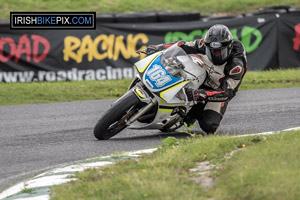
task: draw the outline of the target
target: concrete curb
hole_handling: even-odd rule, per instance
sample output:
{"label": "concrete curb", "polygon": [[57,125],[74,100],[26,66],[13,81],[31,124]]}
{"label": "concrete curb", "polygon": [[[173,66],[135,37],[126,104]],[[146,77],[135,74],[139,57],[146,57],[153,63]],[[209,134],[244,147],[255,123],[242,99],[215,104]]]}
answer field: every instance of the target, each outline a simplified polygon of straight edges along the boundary
{"label": "concrete curb", "polygon": [[74,177],[75,173],[82,171],[89,168],[96,168],[105,166],[110,165],[123,160],[136,158],[144,154],[148,154],[153,152],[157,150],[157,148],[152,148],[154,149],[150,149],[128,152],[120,154],[114,154],[107,156],[103,156],[76,162],[46,172],[38,175],[28,180],[19,183],[15,185],[0,193],[0,200],[4,199],[7,200],[46,200],[50,199],[50,188],[55,185],[59,185],[67,182],[77,180]]}

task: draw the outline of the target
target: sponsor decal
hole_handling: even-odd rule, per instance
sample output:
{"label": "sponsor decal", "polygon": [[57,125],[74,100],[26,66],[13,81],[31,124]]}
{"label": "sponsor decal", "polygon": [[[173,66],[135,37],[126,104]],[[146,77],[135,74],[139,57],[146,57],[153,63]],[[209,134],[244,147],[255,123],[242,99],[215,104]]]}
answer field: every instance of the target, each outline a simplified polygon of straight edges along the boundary
{"label": "sponsor decal", "polygon": [[162,66],[161,65],[161,56],[162,55],[158,56],[148,68],[145,74],[144,73],[144,78],[147,84],[151,89],[156,90],[160,90],[164,88],[168,87],[177,83],[182,80],[181,78],[177,78],[173,76],[170,75],[166,69]]}
{"label": "sponsor decal", "polygon": [[241,73],[242,71],[242,67],[241,66],[238,66],[234,67],[234,68],[230,70],[229,74],[231,75],[235,75]]}
{"label": "sponsor decal", "polygon": [[83,57],[86,56],[88,61],[91,62],[94,60],[101,60],[108,59],[117,61],[121,54],[125,59],[136,58],[140,56],[140,60],[141,59],[147,56],[144,54],[137,54],[136,51],[144,49],[148,46],[142,46],[137,50],[137,44],[146,44],[149,40],[147,36],[143,33],[139,33],[135,35],[129,33],[126,40],[123,35],[116,35],[112,34],[108,35],[102,34],[93,39],[90,35],[86,35],[81,39],[75,36],[66,36],[64,39],[64,47],[63,51],[64,57],[63,56],[64,61],[74,60],[78,63],[83,63]]}
{"label": "sponsor decal", "polygon": [[127,78],[134,78],[137,72],[136,72],[135,68],[113,68],[110,66],[106,66],[105,68],[95,69],[89,69],[85,70],[74,68],[69,70],[49,71],[36,71],[38,72],[30,71],[3,72],[0,71],[0,82],[10,83],[19,82],[37,82],[46,81],[50,82],[57,81],[71,81],[94,80],[111,80]]}
{"label": "sponsor decal", "polygon": [[37,35],[30,35],[24,34],[19,38],[17,43],[12,37],[1,37],[0,40],[0,62],[4,62],[2,63],[8,62],[12,60],[13,62],[18,63],[20,59],[21,56],[25,56],[27,62],[31,62],[32,61],[36,63],[38,63],[44,60],[49,52],[50,48],[50,44],[48,40],[45,38],[41,36]]}
{"label": "sponsor decal", "polygon": [[205,66],[204,65],[204,63],[201,56],[196,54],[189,56],[192,58],[193,62],[197,64],[201,67]]}
{"label": "sponsor decal", "polygon": [[214,97],[208,97],[208,100],[211,101],[225,101],[229,98],[227,97],[218,97],[220,98]]}
{"label": "sponsor decal", "polygon": [[167,76],[166,70],[162,68],[162,66],[156,64],[149,70],[148,70],[147,74],[149,77],[151,81],[155,82],[155,85],[158,87],[162,87],[167,83],[171,81],[172,79],[168,74]]}
{"label": "sponsor decal", "polygon": [[211,42],[210,45],[210,47],[215,48],[219,48],[223,45],[219,42]]}
{"label": "sponsor decal", "polygon": [[293,44],[294,42],[293,48],[296,52],[297,51],[300,49],[300,24],[298,24],[294,27],[295,33],[295,37],[293,39]]}

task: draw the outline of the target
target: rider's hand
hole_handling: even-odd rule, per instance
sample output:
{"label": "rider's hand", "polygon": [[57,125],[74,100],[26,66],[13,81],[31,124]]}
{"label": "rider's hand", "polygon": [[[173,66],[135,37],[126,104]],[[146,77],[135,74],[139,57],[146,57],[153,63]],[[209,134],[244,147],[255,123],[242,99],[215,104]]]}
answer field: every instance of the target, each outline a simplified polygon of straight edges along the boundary
{"label": "rider's hand", "polygon": [[140,51],[138,52],[145,53],[146,55],[150,55],[159,51],[160,51],[158,47],[155,45],[149,45],[147,48]]}
{"label": "rider's hand", "polygon": [[207,99],[207,95],[206,91],[202,89],[194,90],[190,88],[185,88],[185,91],[188,98],[188,101],[202,101]]}

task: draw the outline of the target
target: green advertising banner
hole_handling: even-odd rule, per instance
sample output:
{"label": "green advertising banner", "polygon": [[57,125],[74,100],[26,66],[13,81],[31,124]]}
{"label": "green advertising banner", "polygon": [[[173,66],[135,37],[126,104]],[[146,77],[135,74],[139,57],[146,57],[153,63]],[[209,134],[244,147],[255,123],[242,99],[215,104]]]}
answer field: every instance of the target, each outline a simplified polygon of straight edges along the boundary
{"label": "green advertising banner", "polygon": [[133,78],[135,74],[133,64],[146,56],[135,53],[151,44],[167,43],[180,40],[189,41],[203,38],[207,30],[214,24],[224,24],[228,26],[235,38],[241,40],[246,50],[248,61],[248,70],[257,70],[300,67],[300,12],[279,14],[275,13],[206,21],[170,22],[128,23],[102,23],[98,22],[95,30],[10,30],[9,24],[0,24],[0,82],[27,82],[81,80],[101,80],[112,79]]}

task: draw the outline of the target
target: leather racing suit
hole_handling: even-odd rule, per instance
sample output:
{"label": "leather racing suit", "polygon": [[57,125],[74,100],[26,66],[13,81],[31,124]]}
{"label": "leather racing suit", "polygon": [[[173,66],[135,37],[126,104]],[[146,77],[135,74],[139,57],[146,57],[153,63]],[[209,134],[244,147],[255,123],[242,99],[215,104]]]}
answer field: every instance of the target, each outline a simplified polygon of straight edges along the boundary
{"label": "leather racing suit", "polygon": [[[227,107],[228,103],[235,95],[247,70],[247,61],[244,47],[239,40],[233,39],[233,48],[230,55],[227,60],[223,65],[214,65],[205,54],[205,49],[204,40],[202,39],[189,42],[182,41],[177,43],[187,54],[194,54],[201,57],[205,64],[204,66],[207,73],[207,77],[204,83],[200,88],[205,90],[207,96],[207,100],[205,104],[201,103],[195,104],[188,114],[185,120],[188,123],[193,124],[196,119],[197,119],[202,130],[208,134],[212,134],[215,133],[220,124]],[[159,51],[169,47],[175,44],[175,42],[167,44],[151,45],[148,48],[154,49],[155,51]]]}

